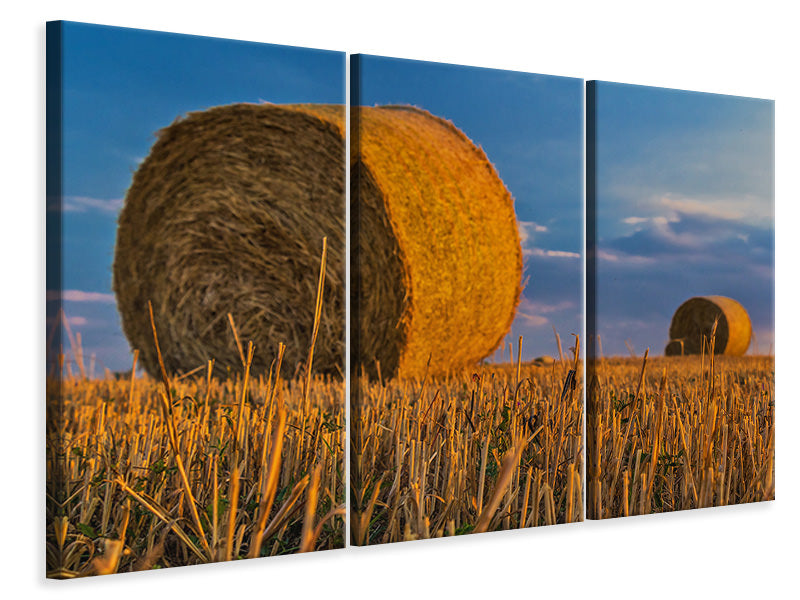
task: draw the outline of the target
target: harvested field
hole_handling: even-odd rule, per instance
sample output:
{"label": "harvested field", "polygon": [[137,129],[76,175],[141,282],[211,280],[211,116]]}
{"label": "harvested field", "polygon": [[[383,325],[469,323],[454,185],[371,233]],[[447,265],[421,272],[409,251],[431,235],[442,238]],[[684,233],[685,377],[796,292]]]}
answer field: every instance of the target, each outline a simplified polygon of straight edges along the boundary
{"label": "harvested field", "polygon": [[[240,371],[225,378],[215,377],[213,360],[202,371],[173,377],[164,366],[152,304],[148,306],[152,345],[162,379],[135,377],[138,355],[135,350],[130,376],[119,380],[109,373],[100,381],[85,378],[79,337],[69,334],[70,354],[59,353],[57,368],[47,381],[47,574],[53,578],[72,578],[344,547],[344,446],[345,442],[344,383],[338,376],[313,374],[314,352],[323,311],[327,248],[324,238],[304,374],[287,379],[281,376],[281,364],[287,347],[279,342],[274,363],[266,371],[254,366],[255,345],[250,340],[243,346],[233,319],[229,314],[230,335],[241,357]],[[82,375],[71,376],[70,361],[75,360]]]}
{"label": "harvested field", "polygon": [[315,376],[304,395],[305,380],[278,380],[263,372],[220,380],[202,375],[171,381],[168,399],[162,383],[148,377],[132,380],[67,378],[47,382],[50,406],[62,403],[61,420],[51,410],[48,431],[47,576],[65,578],[196,564],[342,547],[344,543],[344,388],[341,380]]}
{"label": "harvested field", "polygon": [[771,500],[775,498],[774,358],[766,356],[734,357],[702,354],[697,356],[632,359],[613,358],[590,361],[587,366],[587,511],[589,518],[597,519]]}
{"label": "harvested field", "polygon": [[377,380],[363,377],[356,383],[359,396],[351,415],[351,543],[363,545],[582,521],[582,388],[579,361],[558,361],[550,365],[524,364],[482,367],[442,378]]}

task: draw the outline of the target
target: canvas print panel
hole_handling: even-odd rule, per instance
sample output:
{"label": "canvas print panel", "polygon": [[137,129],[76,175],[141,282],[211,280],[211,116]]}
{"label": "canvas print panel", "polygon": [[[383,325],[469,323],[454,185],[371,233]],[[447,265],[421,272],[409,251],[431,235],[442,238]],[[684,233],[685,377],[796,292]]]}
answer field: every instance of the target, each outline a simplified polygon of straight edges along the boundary
{"label": "canvas print panel", "polygon": [[49,577],[70,578],[344,547],[344,348],[345,158],[344,57],[342,53],[70,23],[49,23],[48,28],[48,293],[47,568]]}
{"label": "canvas print panel", "polygon": [[587,370],[587,515],[596,519],[761,501],[774,499],[774,105],[773,101],[590,81],[587,96],[587,335],[589,340]]}
{"label": "canvas print panel", "polygon": [[358,55],[351,63],[351,228],[353,261],[351,271],[351,543],[365,545],[570,522],[582,520],[582,385],[580,353],[582,257],[582,84],[581,80]]}

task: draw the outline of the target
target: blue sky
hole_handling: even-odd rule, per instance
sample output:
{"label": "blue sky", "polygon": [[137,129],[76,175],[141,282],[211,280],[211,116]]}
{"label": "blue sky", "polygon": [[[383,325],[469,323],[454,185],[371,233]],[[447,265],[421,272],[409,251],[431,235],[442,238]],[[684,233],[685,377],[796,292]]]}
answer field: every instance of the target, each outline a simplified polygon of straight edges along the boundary
{"label": "blue sky", "polygon": [[[266,101],[276,103],[345,103],[345,53],[73,23],[63,24],[63,296],[65,312],[74,331],[81,333],[87,366],[91,354],[96,354],[98,375],[104,366],[112,370],[130,369],[131,355],[127,341],[122,333],[111,286],[111,271],[118,213],[135,169],[148,153],[158,131],[185,113],[224,104]],[[55,290],[47,290],[50,300],[59,293]]]}
{"label": "blue sky", "polygon": [[[523,360],[542,355],[557,355],[553,326],[560,335],[565,353],[572,344],[572,333],[580,334],[582,319],[583,172],[583,81],[579,79],[361,55],[360,105],[398,104],[416,105],[451,121],[485,152],[513,197],[522,239],[525,276],[528,280],[508,341],[513,341],[515,355],[518,335],[523,335]],[[499,351],[494,358],[502,360]]]}
{"label": "blue sky", "polygon": [[693,296],[714,294],[732,297],[741,303],[750,315],[755,335],[749,352],[768,353],[774,343],[774,107],[773,101],[647,87],[597,82],[597,325],[605,355],[627,355],[626,339],[640,356],[648,346],[652,354],[663,354],[672,314],[682,302]]}

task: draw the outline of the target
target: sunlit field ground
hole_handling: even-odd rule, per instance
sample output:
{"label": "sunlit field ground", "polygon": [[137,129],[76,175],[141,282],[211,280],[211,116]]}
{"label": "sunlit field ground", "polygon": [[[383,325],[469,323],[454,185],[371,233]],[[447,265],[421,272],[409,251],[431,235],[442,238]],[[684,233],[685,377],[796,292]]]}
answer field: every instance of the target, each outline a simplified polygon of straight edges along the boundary
{"label": "sunlit field ground", "polygon": [[643,358],[611,358],[589,363],[587,373],[587,513],[590,518],[605,518],[770,500],[775,498],[774,459],[774,358],[765,356],[730,357],[706,355],[702,356]]}
{"label": "sunlit field ground", "polygon": [[571,359],[541,364],[528,363],[481,367],[444,378],[376,380],[358,379],[359,395],[353,402],[351,427],[352,513],[351,528],[352,544],[363,545],[582,521],[582,406],[581,363]]}
{"label": "sunlit field ground", "polygon": [[323,241],[317,296],[307,358],[288,380],[281,377],[285,345],[280,342],[269,372],[251,370],[255,349],[252,342],[242,345],[232,314],[227,316],[241,360],[241,369],[214,371],[214,362],[179,376],[168,376],[160,349],[152,305],[147,305],[161,377],[134,378],[139,351],[135,351],[129,376],[118,379],[107,371],[103,379],[87,378],[79,334],[74,336],[62,311],[53,326],[52,339],[61,322],[68,336],[70,353],[60,351],[47,382],[47,575],[58,579],[340,548],[345,545],[344,448],[346,433],[344,403],[345,384],[340,376],[314,375],[313,358],[322,312],[328,240]]}
{"label": "sunlit field ground", "polygon": [[[201,372],[189,377],[169,379],[169,388],[155,378],[87,380],[78,376],[48,381],[48,434],[47,570],[51,578],[133,571],[343,547],[344,543],[344,383],[339,379],[318,377],[277,380],[269,374],[248,374],[245,369],[221,381]],[[57,418],[60,393],[63,418]]]}

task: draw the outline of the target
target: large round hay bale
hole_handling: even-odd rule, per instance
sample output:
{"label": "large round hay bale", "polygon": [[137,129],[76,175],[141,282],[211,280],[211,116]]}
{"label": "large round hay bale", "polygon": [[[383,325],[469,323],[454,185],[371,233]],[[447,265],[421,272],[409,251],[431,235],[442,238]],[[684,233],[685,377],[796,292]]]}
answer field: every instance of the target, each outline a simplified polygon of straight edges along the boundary
{"label": "large round hay bale", "polygon": [[[287,344],[284,366],[290,373],[305,359],[311,332],[322,236],[328,236],[329,251],[322,324],[315,350],[315,371],[338,372],[343,366],[344,144],[344,107],[320,105],[263,105],[239,104],[191,114],[161,131],[155,145],[136,173],[120,216],[113,270],[123,329],[151,375],[158,372],[147,306],[152,300],[163,358],[169,372],[189,371],[214,357],[219,368],[240,368],[240,354],[229,328],[227,313],[233,314],[242,341],[255,342],[254,370],[269,367],[279,341]],[[374,373],[379,361],[384,375],[422,375],[430,358],[431,374],[470,365],[493,352],[510,328],[521,289],[522,257],[512,199],[483,152],[452,124],[413,107],[374,107],[354,112],[354,123],[360,124],[353,139],[352,213],[354,316],[354,363]]]}
{"label": "large round hay bale", "polygon": [[671,340],[664,351],[667,356],[686,354],[697,354],[701,353],[704,336],[710,338],[714,323],[718,318],[718,323],[715,336],[715,354],[739,356],[744,355],[749,346],[751,334],[751,322],[746,310],[735,300],[721,296],[704,296],[689,299],[678,308],[672,319],[669,332]]}
{"label": "large round hay bale", "polygon": [[146,302],[151,301],[165,365],[170,372],[188,371],[214,358],[220,370],[241,368],[240,355],[226,315],[232,314],[243,345],[252,340],[255,346],[254,371],[270,367],[280,341],[287,345],[283,370],[291,374],[306,357],[312,331],[323,236],[329,239],[325,293],[320,329],[315,348],[314,371],[336,373],[344,370],[344,321],[345,180],[344,107],[295,105],[235,104],[189,114],[161,131],[149,154],[135,173],[120,216],[112,275],[123,329],[150,374],[159,372]]}
{"label": "large round hay bale", "polygon": [[416,107],[359,107],[353,111],[354,134],[351,140],[354,153],[351,178],[351,219],[356,261],[351,277],[354,294],[354,365],[373,374],[379,361],[382,375],[423,376],[430,357],[429,374],[446,372],[473,364],[495,351],[511,326],[521,290],[522,254],[512,198],[483,151],[453,124]]}

